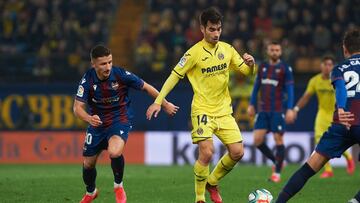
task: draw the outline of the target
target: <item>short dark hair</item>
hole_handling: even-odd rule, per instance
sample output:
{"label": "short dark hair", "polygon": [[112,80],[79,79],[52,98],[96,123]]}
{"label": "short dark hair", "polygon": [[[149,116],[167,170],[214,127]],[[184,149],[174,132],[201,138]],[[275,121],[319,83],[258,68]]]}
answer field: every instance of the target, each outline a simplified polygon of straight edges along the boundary
{"label": "short dark hair", "polygon": [[278,41],[272,41],[268,43],[268,47],[270,45],[280,45],[281,47],[281,43]]}
{"label": "short dark hair", "polygon": [[331,60],[334,64],[335,62],[335,57],[331,55],[326,55],[321,58],[321,62],[325,62],[327,60]]}
{"label": "short dark hair", "polygon": [[91,49],[90,54],[91,59],[95,59],[100,57],[109,56],[111,54],[111,50],[105,46],[100,44],[95,46]]}
{"label": "short dark hair", "polygon": [[352,54],[360,51],[360,30],[358,29],[354,29],[347,31],[344,36],[343,40],[343,44],[350,54]]}
{"label": "short dark hair", "polygon": [[219,11],[214,7],[212,7],[205,9],[200,15],[199,20],[201,25],[204,25],[202,26],[206,27],[208,21],[215,24],[216,23],[222,22],[223,17]]}

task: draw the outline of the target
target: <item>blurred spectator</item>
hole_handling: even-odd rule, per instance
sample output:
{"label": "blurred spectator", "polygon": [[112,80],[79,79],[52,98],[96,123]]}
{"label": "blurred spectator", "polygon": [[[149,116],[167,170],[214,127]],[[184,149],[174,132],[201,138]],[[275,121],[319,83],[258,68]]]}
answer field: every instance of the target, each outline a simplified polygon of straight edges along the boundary
{"label": "blurred spectator", "polygon": [[[102,1],[90,0],[86,1],[80,0],[71,0],[67,1],[55,0],[30,0],[26,1],[10,0],[5,0],[0,3],[0,56],[7,61],[7,68],[16,70],[18,77],[23,76],[22,81],[29,80],[41,82],[61,80],[59,81],[71,81],[72,78],[78,78],[79,76],[70,77],[69,73],[74,73],[78,75],[82,75],[84,70],[84,63],[88,64],[89,59],[88,56],[83,54],[84,50],[88,50],[94,44],[107,41],[110,21],[114,14],[119,0],[106,0]],[[0,75],[1,81],[6,82],[10,77],[11,72],[6,72]],[[9,63],[13,58],[22,58],[14,63]]]}
{"label": "blurred spectator", "polygon": [[[205,7],[212,6],[218,7],[224,15],[222,39],[229,43],[233,42],[242,49],[240,52],[248,51],[259,60],[263,60],[264,54],[263,44],[270,40],[278,40],[282,41],[284,52],[283,57],[292,65],[296,64],[296,59],[305,57],[317,59],[315,58],[321,55],[325,52],[335,53],[338,57],[342,57],[341,52],[338,48],[343,34],[343,31],[352,26],[358,26],[360,21],[359,6],[358,0],[292,0],[288,1],[284,0],[266,1],[268,0],[199,0],[195,1],[185,0],[175,1],[153,0],[151,2],[150,13],[157,12],[162,12],[166,9],[172,9],[173,16],[171,16],[172,23],[168,29],[172,30],[173,40],[172,46],[165,45],[169,51],[168,56],[173,66],[179,59],[179,51],[187,49],[201,39],[202,35],[199,30],[198,17],[199,12]],[[152,23],[147,27],[152,30],[159,29],[162,25],[160,18],[155,21],[157,23],[153,23],[151,18],[143,24]],[[148,40],[154,50],[156,42]],[[159,32],[150,32],[158,39]],[[186,40],[182,46],[183,39]],[[164,37],[160,37],[162,42]]]}

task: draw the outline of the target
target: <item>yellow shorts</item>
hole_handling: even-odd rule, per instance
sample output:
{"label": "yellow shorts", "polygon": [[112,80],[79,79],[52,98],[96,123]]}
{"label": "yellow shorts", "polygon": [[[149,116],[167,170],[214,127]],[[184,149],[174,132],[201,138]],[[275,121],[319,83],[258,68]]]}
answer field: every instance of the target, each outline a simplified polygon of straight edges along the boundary
{"label": "yellow shorts", "polygon": [[233,116],[229,115],[218,117],[213,117],[205,115],[199,115],[191,117],[193,129],[191,133],[192,137],[192,141],[194,144],[204,140],[212,140],[212,135],[214,134],[220,139],[223,144],[230,144],[239,142],[243,141],[240,130]]}

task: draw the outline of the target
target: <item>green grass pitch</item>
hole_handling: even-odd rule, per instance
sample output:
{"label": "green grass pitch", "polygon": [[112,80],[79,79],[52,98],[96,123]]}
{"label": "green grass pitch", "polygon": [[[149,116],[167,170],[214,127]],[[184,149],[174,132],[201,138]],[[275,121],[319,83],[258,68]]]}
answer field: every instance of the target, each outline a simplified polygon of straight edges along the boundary
{"label": "green grass pitch", "polygon": [[[0,202],[24,202],[28,203],[49,202],[79,202],[84,192],[84,186],[82,180],[82,173],[81,164],[77,165],[0,165]],[[127,193],[129,203],[189,203],[194,202],[194,192],[193,173],[192,166],[154,166],[126,165],[124,179],[124,186]],[[221,193],[225,203],[246,203],[248,194],[253,190],[257,188],[264,188],[269,190],[275,197],[286,182],[289,177],[299,166],[295,165],[285,167],[282,177],[282,182],[278,184],[267,182],[270,171],[270,167],[259,167],[240,164],[228,175],[221,181],[220,186]],[[343,168],[335,168],[335,177],[331,179],[321,180],[318,174],[310,180],[302,191],[290,202],[309,203],[314,202],[318,203],[322,202],[331,203],[346,202],[358,191],[359,187],[360,174],[358,168],[353,176],[348,176]],[[100,192],[99,197],[93,202],[115,202],[113,192],[113,178],[111,169],[109,165],[99,165],[97,168],[98,173],[97,178],[97,186]],[[210,202],[208,195],[207,196],[207,202]]]}

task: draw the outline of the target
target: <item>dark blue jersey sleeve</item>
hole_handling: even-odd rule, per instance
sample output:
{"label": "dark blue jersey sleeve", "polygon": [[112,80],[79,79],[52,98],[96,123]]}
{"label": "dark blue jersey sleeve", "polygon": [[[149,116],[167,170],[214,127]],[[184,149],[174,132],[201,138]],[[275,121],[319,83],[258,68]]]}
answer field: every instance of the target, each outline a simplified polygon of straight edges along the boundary
{"label": "dark blue jersey sleeve", "polygon": [[343,74],[339,69],[337,65],[336,67],[334,67],[331,73],[331,82],[333,83],[337,80],[344,80],[343,75]]}
{"label": "dark blue jersey sleeve", "polygon": [[90,87],[87,75],[89,73],[85,73],[83,77],[79,83],[77,91],[75,98],[75,99],[86,103],[88,99],[89,93],[89,87]]}
{"label": "dark blue jersey sleeve", "polygon": [[285,72],[285,81],[287,96],[288,97],[287,102],[287,107],[288,109],[292,109],[294,104],[294,82],[292,68],[289,66],[287,66]]}
{"label": "dark blue jersey sleeve", "polygon": [[251,97],[250,102],[251,105],[256,106],[257,102],[258,90],[259,92],[261,78],[260,74],[260,70],[261,70],[259,67],[258,73],[255,80],[253,89]]}
{"label": "dark blue jersey sleeve", "polygon": [[346,107],[347,95],[347,91],[345,85],[345,83],[342,72],[337,68],[339,67],[336,67],[332,70],[331,75],[331,80],[335,90],[336,98],[336,104],[338,108],[344,108]]}
{"label": "dark blue jersey sleeve", "polygon": [[333,84],[335,89],[336,99],[337,108],[344,108],[346,107],[347,97],[347,93],[345,85],[345,81],[343,80],[337,80],[333,82]]}
{"label": "dark blue jersey sleeve", "polygon": [[294,84],[292,83],[290,83],[286,85],[287,97],[288,95],[287,103],[287,107],[288,109],[292,109],[294,104]]}
{"label": "dark blue jersey sleeve", "polygon": [[125,82],[128,86],[138,90],[141,90],[143,88],[144,82],[143,80],[136,75],[128,71],[125,71],[122,78],[123,82]]}

